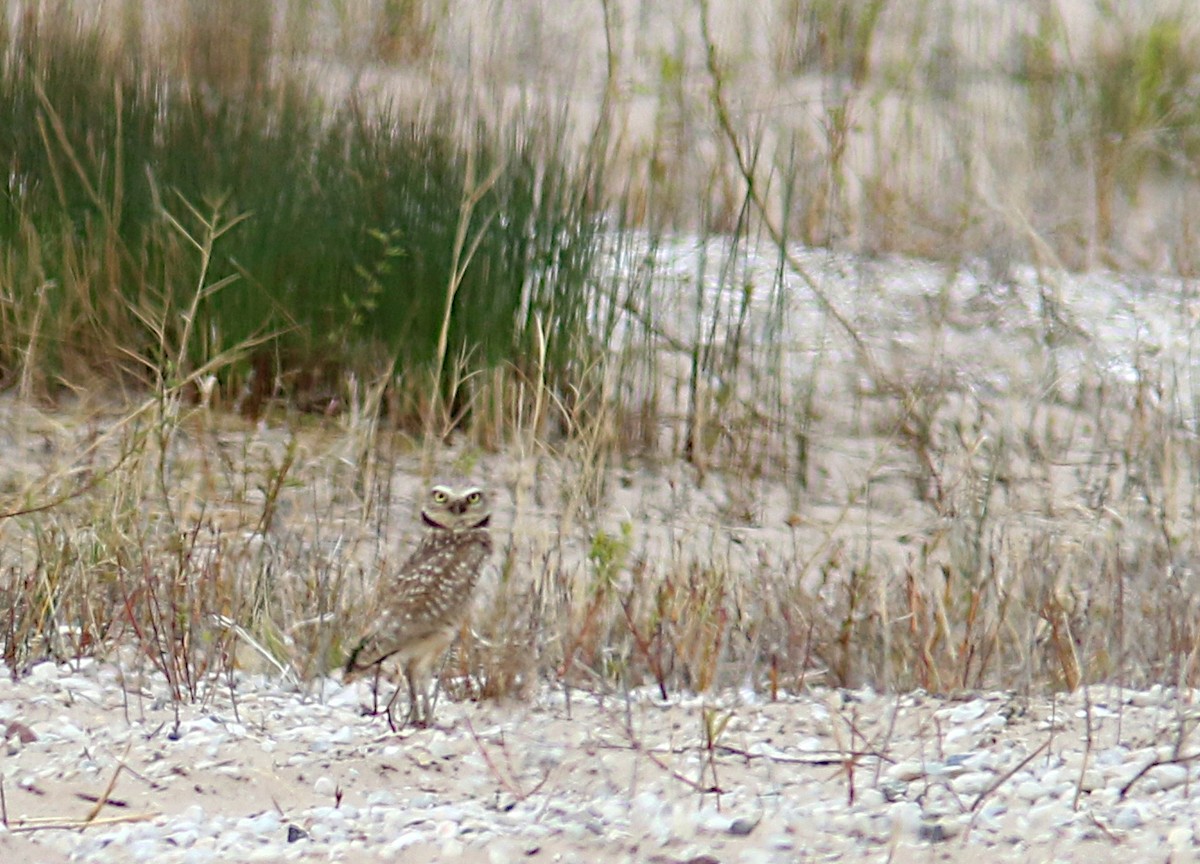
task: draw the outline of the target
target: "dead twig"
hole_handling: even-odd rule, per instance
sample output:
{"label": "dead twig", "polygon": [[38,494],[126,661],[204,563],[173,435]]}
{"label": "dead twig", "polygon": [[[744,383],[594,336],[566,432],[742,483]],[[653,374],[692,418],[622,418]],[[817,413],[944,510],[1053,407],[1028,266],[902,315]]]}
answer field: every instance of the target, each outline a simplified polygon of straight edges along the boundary
{"label": "dead twig", "polygon": [[539,782],[528,790],[522,789],[512,771],[511,759],[503,740],[500,746],[505,755],[505,760],[508,768],[508,772],[502,772],[493,759],[491,753],[479,736],[469,718],[466,718],[466,726],[489,771],[500,786],[519,801],[523,801],[540,791],[549,780],[550,772],[546,771]]}
{"label": "dead twig", "polygon": [[983,801],[992,794],[1007,781],[1049,747],[1051,739],[1048,739],[1010,770],[995,780],[982,792],[975,799],[968,811],[975,813],[961,836],[963,844],[967,842],[971,831],[979,814],[979,808]]}
{"label": "dead twig", "polygon": [[1047,739],[1024,759],[1010,770],[996,779],[983,791],[977,797],[970,807],[970,811],[976,812],[984,800],[1049,747],[1051,739]]}
{"label": "dead twig", "polygon": [[1163,759],[1156,758],[1145,765],[1124,784],[1119,791],[1118,800],[1123,800],[1133,785],[1155,767],[1178,764],[1187,764],[1200,758],[1200,752],[1184,756],[1180,756]]}
{"label": "dead twig", "polygon": [[121,772],[125,767],[125,761],[132,747],[133,739],[130,738],[123,754],[109,780],[107,785],[88,814],[83,821],[85,825],[92,823],[108,801],[110,795],[115,787],[118,778]]}
{"label": "dead twig", "polygon": [[82,831],[88,828],[105,826],[122,823],[148,821],[157,817],[161,814],[155,811],[145,813],[131,814],[87,820],[83,820],[58,817],[32,817],[14,820],[6,824],[7,829],[13,833],[25,833],[44,830],[77,830]]}

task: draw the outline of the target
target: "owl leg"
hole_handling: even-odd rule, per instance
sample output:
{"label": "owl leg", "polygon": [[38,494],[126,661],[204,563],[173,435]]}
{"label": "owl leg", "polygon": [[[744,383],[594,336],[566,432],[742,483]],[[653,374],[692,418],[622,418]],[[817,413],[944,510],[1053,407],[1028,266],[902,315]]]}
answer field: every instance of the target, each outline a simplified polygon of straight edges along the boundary
{"label": "owl leg", "polygon": [[414,660],[407,665],[406,670],[409,686],[410,707],[409,722],[417,728],[427,728],[431,722],[432,714],[428,690],[427,671],[424,664],[418,660]]}
{"label": "owl leg", "polygon": [[375,673],[372,688],[372,704],[371,713],[373,716],[378,714],[379,700],[379,687],[382,669],[382,664],[377,664],[375,668]]}
{"label": "owl leg", "polygon": [[392,732],[397,732],[398,728],[395,722],[393,710],[396,702],[403,690],[397,686],[386,707],[386,711],[389,727]]}

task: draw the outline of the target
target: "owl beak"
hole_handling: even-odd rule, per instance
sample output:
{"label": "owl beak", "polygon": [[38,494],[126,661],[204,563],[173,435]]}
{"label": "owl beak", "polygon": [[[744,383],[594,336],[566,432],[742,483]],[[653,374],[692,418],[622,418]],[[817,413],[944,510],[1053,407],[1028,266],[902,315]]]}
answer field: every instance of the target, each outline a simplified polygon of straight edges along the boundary
{"label": "owl beak", "polygon": [[450,508],[451,512],[457,515],[461,515],[465,513],[467,508],[467,502],[464,500],[458,500],[451,504]]}

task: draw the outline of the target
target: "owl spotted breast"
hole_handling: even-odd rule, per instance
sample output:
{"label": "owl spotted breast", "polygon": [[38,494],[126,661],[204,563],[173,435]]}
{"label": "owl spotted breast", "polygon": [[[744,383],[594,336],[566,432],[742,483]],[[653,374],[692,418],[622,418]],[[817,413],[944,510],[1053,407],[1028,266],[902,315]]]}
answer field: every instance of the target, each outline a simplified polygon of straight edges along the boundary
{"label": "owl spotted breast", "polygon": [[[466,617],[481,568],[493,550],[488,526],[491,514],[485,491],[473,486],[460,489],[444,485],[434,485],[420,514],[428,530],[394,578],[380,583],[382,598],[378,617],[351,652],[345,668],[345,681],[373,668],[377,670],[384,661],[393,660],[402,667],[407,681],[410,705],[406,723],[426,727],[431,719],[429,684],[431,668],[447,650]],[[395,729],[392,711],[399,689],[387,705],[388,722]]]}

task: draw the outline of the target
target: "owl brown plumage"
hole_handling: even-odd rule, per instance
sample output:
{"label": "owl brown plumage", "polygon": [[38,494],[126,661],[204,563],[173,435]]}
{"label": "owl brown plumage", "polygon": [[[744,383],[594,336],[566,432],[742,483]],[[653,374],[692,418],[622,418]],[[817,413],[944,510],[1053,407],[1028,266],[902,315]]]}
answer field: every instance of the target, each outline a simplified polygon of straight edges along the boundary
{"label": "owl brown plumage", "polygon": [[[381,584],[382,597],[379,616],[352,651],[345,666],[345,681],[390,659],[399,662],[407,679],[410,704],[407,722],[425,727],[431,720],[428,680],[433,664],[443,655],[469,612],[471,598],[483,563],[491,554],[492,544],[488,526],[491,514],[484,491],[475,487],[459,489],[439,484],[432,489],[420,516],[429,529],[394,578]],[[387,705],[388,720],[394,730],[392,709],[400,690]]]}

